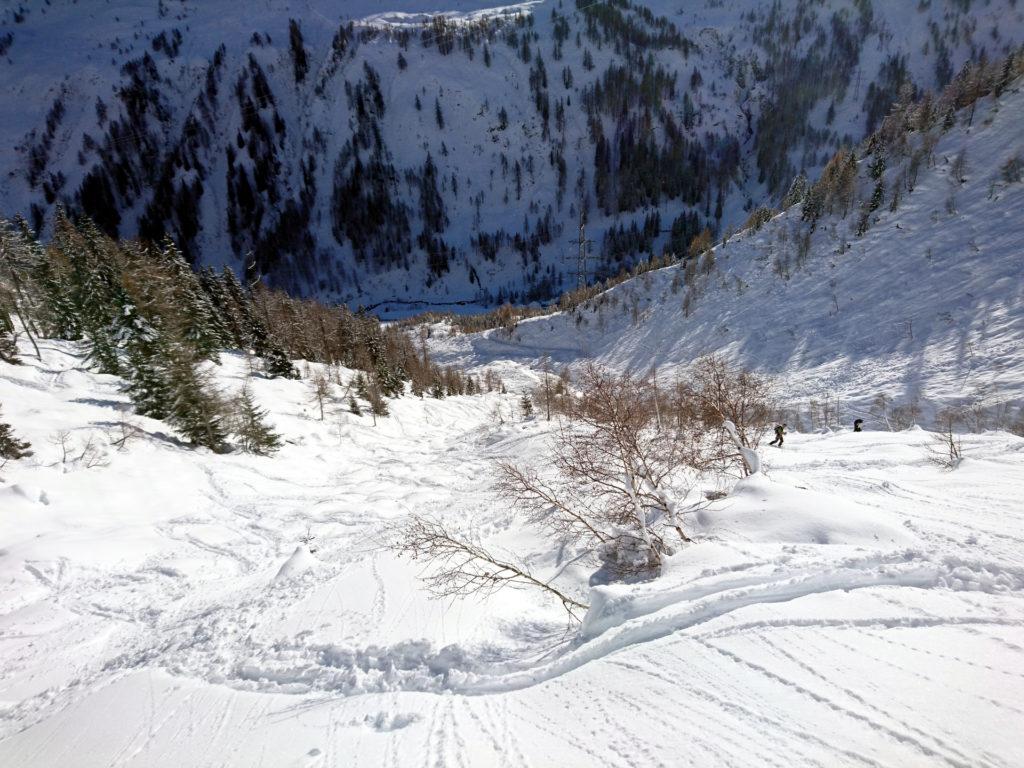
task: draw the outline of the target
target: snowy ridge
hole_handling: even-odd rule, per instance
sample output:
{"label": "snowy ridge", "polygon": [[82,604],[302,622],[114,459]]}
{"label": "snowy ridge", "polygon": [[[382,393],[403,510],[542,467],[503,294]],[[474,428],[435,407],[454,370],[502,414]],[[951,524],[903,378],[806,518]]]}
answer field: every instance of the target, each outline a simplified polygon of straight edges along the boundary
{"label": "snowy ridge", "polygon": [[360,19],[356,23],[363,26],[376,27],[412,28],[417,30],[429,26],[434,20],[439,18],[457,25],[465,25],[488,21],[497,17],[505,17],[531,13],[535,6],[543,4],[545,0],[529,0],[522,3],[499,6],[470,11],[441,11],[406,12],[390,11],[373,14]]}

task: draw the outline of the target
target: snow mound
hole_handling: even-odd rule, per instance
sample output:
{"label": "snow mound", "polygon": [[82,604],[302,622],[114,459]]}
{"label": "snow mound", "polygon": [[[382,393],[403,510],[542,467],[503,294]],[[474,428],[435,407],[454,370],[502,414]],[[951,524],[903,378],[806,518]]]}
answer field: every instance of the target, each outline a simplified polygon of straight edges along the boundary
{"label": "snow mound", "polygon": [[21,484],[14,484],[5,488],[0,488],[0,499],[9,498],[12,500],[25,500],[33,504],[48,505],[49,501],[47,493],[37,486]]}
{"label": "snow mound", "polygon": [[304,545],[298,545],[287,561],[280,567],[272,582],[277,583],[289,580],[313,568],[318,562]]}
{"label": "snow mound", "polygon": [[[213,677],[214,681],[229,684],[239,689],[294,694],[322,691],[344,696],[399,691],[440,692],[465,687],[475,679],[474,672],[478,665],[473,655],[459,645],[452,644],[438,649],[427,640],[408,640],[389,646],[355,647],[331,644],[307,644],[299,637],[295,642],[279,641],[270,646],[254,650],[246,661]],[[403,725],[391,725],[379,730],[392,730]]]}
{"label": "snow mound", "polygon": [[774,482],[760,473],[741,480],[730,496],[696,515],[697,537],[758,542],[819,544],[913,546],[919,541],[904,527],[892,522],[886,514],[840,497]]}

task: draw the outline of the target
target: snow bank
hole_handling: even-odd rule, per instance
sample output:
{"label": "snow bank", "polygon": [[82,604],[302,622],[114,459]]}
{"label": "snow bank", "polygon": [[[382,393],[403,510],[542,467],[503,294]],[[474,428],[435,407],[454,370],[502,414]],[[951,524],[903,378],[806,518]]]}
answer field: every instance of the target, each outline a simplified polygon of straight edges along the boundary
{"label": "snow bank", "polygon": [[697,513],[694,533],[699,537],[757,542],[860,545],[905,547],[918,543],[915,536],[889,516],[834,494],[826,494],[774,482],[760,473],[741,480],[730,496]]}
{"label": "snow bank", "polygon": [[310,552],[306,546],[298,545],[287,561],[281,566],[273,580],[275,583],[289,580],[298,576],[314,567],[318,562]]}

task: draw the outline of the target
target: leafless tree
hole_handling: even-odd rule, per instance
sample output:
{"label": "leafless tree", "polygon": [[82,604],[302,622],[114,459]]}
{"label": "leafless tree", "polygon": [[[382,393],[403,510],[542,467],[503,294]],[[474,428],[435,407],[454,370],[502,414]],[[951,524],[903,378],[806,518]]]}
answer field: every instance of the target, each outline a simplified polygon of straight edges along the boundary
{"label": "leafless tree", "polygon": [[578,612],[587,610],[589,606],[569,596],[551,584],[535,577],[525,568],[498,557],[479,545],[454,533],[442,523],[436,520],[415,516],[401,531],[393,546],[399,553],[415,561],[431,563],[432,568],[423,579],[429,591],[437,597],[450,597],[474,595],[488,596],[506,587],[527,587],[538,588],[558,599],[571,618],[578,619]]}
{"label": "leafless tree", "polygon": [[588,545],[619,573],[642,572],[657,568],[663,555],[673,550],[664,537],[666,532],[674,532],[681,542],[689,542],[674,500],[686,497],[694,472],[708,467],[697,424],[685,421],[675,424],[659,420],[658,392],[650,375],[641,377],[630,374],[612,375],[590,365],[579,374],[578,393],[569,400],[569,418],[559,426],[546,472],[505,462],[499,465],[498,492],[528,514],[528,519],[556,536]]}
{"label": "leafless tree", "polygon": [[[776,409],[773,385],[768,378],[735,367],[719,356],[710,355],[700,359],[692,366],[689,377],[677,383],[675,402],[676,417],[679,422],[688,421],[716,431],[720,458],[725,465],[732,464],[740,467],[743,475],[751,474],[752,469],[737,448],[755,449],[771,424],[771,415]],[[737,446],[724,428],[725,421],[732,422],[739,442]]]}
{"label": "leafless tree", "polygon": [[319,407],[319,420],[324,421],[324,409],[325,403],[331,399],[330,380],[321,370],[309,377],[309,388],[310,390],[309,399],[312,404]]}
{"label": "leafless tree", "polygon": [[60,449],[61,453],[61,464],[67,463],[69,449],[71,442],[71,434],[69,430],[58,430],[50,439],[51,443]]}
{"label": "leafless tree", "polygon": [[948,408],[937,415],[940,425],[940,431],[931,436],[931,442],[928,447],[929,453],[929,459],[932,463],[949,470],[956,469],[959,465],[963,457],[961,439],[954,429],[961,416],[957,411]]}
{"label": "leafless tree", "polygon": [[87,437],[77,461],[86,468],[89,469],[100,466],[105,466],[109,463],[106,452],[100,445],[95,432],[90,432]]}
{"label": "leafless tree", "polygon": [[[764,380],[712,360],[703,364],[696,379],[656,384],[653,370],[646,375],[607,373],[591,363],[580,371],[573,389],[559,399],[562,417],[552,436],[551,450],[537,467],[508,462],[499,462],[496,489],[530,525],[577,549],[580,560],[600,561],[607,572],[619,577],[656,572],[664,557],[691,540],[684,529],[681,503],[690,503],[689,511],[707,503],[706,499],[686,502],[696,481],[721,465],[723,449],[706,435],[710,425],[719,426],[730,442],[729,450],[753,472],[757,470],[755,448],[768,421],[770,385]],[[540,587],[555,595],[571,613],[586,606],[516,564],[495,556],[478,544],[460,537],[438,521],[415,516],[397,535],[397,550],[435,567],[425,579],[433,593],[445,596],[490,593],[507,585]]]}
{"label": "leafless tree", "polygon": [[554,385],[552,379],[550,358],[545,355],[541,361],[541,379],[540,394],[542,394],[546,415],[546,421],[551,421],[552,406],[552,402],[554,394]]}

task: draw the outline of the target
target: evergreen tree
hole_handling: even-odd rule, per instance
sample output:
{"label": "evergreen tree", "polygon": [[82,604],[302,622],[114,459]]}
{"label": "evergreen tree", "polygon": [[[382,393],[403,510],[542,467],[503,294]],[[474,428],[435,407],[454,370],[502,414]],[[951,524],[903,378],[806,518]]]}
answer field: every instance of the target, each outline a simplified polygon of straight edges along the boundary
{"label": "evergreen tree", "polygon": [[172,394],[171,409],[167,419],[181,434],[193,444],[206,447],[216,452],[227,451],[227,431],[224,424],[225,408],[223,401],[213,388],[209,376],[200,370],[196,362],[188,355],[179,351],[171,355],[168,367],[168,380]]}
{"label": "evergreen tree", "polygon": [[369,394],[365,377],[362,373],[357,373],[357,374],[353,383],[355,390],[356,396],[364,400],[369,400]]}
{"label": "evergreen tree", "polygon": [[268,377],[277,378],[298,379],[299,375],[287,355],[281,347],[268,339],[264,344],[256,347],[256,352],[264,361],[264,370]]}
{"label": "evergreen tree", "polygon": [[0,304],[0,361],[15,365],[20,364],[17,347],[14,334],[14,327],[9,315],[3,306]]}
{"label": "evergreen tree", "polygon": [[31,447],[29,442],[18,439],[14,434],[11,425],[0,421],[0,459],[6,460],[15,460],[32,455]]}
{"label": "evergreen tree", "polygon": [[208,295],[203,289],[199,279],[188,265],[180,251],[170,239],[165,239],[160,250],[160,259],[171,275],[176,308],[174,316],[179,322],[178,337],[193,349],[198,358],[219,362],[219,350],[227,332]]}
{"label": "evergreen tree", "polygon": [[36,263],[31,277],[40,292],[42,300],[40,318],[45,335],[62,340],[77,341],[82,337],[81,323],[72,294],[72,289],[69,276],[61,270],[55,258],[45,257],[39,259]]}
{"label": "evergreen tree", "polygon": [[200,287],[207,297],[216,316],[215,329],[218,335],[218,346],[225,348],[239,348],[232,323],[231,310],[231,301],[224,284],[211,267],[204,267],[198,275]]}
{"label": "evergreen tree", "polygon": [[805,172],[802,170],[793,180],[787,193],[783,199],[782,204],[783,209],[787,208],[803,201],[807,193],[808,184],[808,180]]}
{"label": "evergreen tree", "polygon": [[158,330],[145,318],[141,316],[134,304],[125,306],[125,315],[121,330],[120,340],[125,350],[124,368],[127,382],[123,390],[129,395],[138,414],[157,419],[165,419],[170,414],[173,401],[173,394],[164,362],[167,354],[166,344]]}
{"label": "evergreen tree", "polygon": [[72,301],[79,316],[88,347],[86,361],[103,373],[117,375],[122,373],[116,339],[119,333],[119,322],[127,297],[118,278],[118,270],[112,245],[91,221],[85,218],[80,225],[80,234],[60,211],[55,228],[55,239],[64,236],[58,240],[71,264]]}
{"label": "evergreen tree", "polygon": [[281,447],[280,437],[266,422],[267,411],[258,407],[248,386],[244,386],[234,402],[232,431],[238,439],[239,447],[245,452],[269,457]]}
{"label": "evergreen tree", "polygon": [[222,287],[225,302],[222,314],[222,319],[234,340],[234,346],[239,349],[250,349],[254,346],[250,330],[254,324],[250,318],[253,312],[251,299],[245,291],[234,273],[229,267],[225,267],[219,277],[219,281]]}
{"label": "evergreen tree", "polygon": [[880,150],[876,152],[876,153],[874,158],[869,166],[869,175],[874,180],[879,180],[883,175],[886,168],[886,164],[884,156]]}
{"label": "evergreen tree", "polygon": [[530,418],[533,414],[533,403],[528,393],[524,393],[520,399],[520,408],[523,414],[524,419]]}

